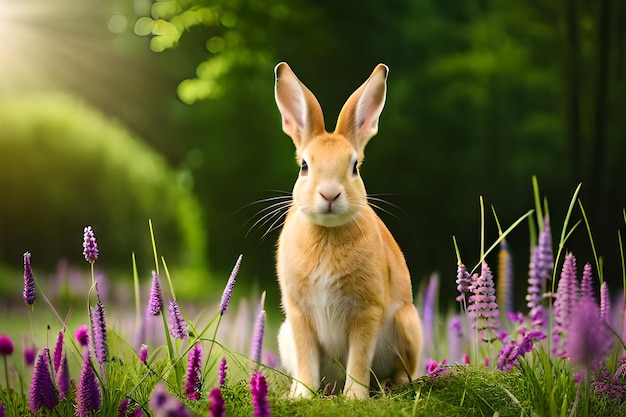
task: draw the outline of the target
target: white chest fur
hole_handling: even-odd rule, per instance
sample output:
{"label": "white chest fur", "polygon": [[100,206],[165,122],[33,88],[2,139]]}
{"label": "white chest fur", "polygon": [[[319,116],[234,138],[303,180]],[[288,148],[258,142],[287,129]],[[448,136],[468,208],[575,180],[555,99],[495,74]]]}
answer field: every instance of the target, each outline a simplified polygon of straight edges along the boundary
{"label": "white chest fur", "polygon": [[307,299],[302,301],[304,309],[309,311],[318,340],[327,355],[339,359],[344,358],[348,351],[348,324],[360,310],[358,301],[353,295],[346,291],[345,281],[346,277],[334,275],[325,264],[321,264],[309,277],[309,288]]}

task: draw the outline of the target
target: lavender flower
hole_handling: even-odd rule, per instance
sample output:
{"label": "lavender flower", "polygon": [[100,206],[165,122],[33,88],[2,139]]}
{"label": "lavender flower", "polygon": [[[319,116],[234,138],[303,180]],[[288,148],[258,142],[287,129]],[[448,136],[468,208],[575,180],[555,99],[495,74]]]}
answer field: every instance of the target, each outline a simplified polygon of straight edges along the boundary
{"label": "lavender flower", "polygon": [[5,417],[6,414],[5,409],[3,405],[2,401],[0,401],[0,417]]}
{"label": "lavender flower", "polygon": [[569,252],[565,258],[560,279],[558,283],[556,298],[554,305],[554,321],[553,344],[553,354],[560,356],[565,356],[564,345],[567,334],[566,329],[571,317],[573,309],[578,301],[578,291],[576,275],[576,258]]}
{"label": "lavender flower", "polygon": [[66,398],[69,390],[70,381],[69,370],[69,366],[66,355],[62,355],[60,363],[56,375],[56,384],[59,391],[59,398],[62,399]]}
{"label": "lavender flower", "polygon": [[97,259],[99,255],[98,245],[97,244],[92,227],[87,225],[84,229],[83,254],[87,262],[93,264]]}
{"label": "lavender flower", "polygon": [[235,265],[232,271],[226,286],[223,293],[220,305],[220,314],[223,315],[226,311],[229,305],[236,279],[241,263],[243,255],[240,255],[237,260]]}
{"label": "lavender flower", "polygon": [[26,346],[28,347],[24,347],[23,352],[24,361],[26,366],[31,366],[35,363],[36,350],[35,346]]}
{"label": "lavender flower", "polygon": [[545,322],[543,307],[541,304],[543,297],[544,285],[550,279],[551,271],[554,265],[549,219],[547,216],[543,218],[544,226],[539,236],[538,243],[531,251],[531,260],[529,266],[528,293],[526,297],[527,305],[530,310],[529,315],[534,326],[539,327],[543,326]]}
{"label": "lavender flower", "polygon": [[42,348],[37,358],[31,381],[29,393],[29,408],[33,414],[37,414],[38,410],[43,407],[53,410],[59,402],[58,395],[50,373],[50,354],[48,348]]}
{"label": "lavender flower", "polygon": [[250,386],[254,408],[254,417],[270,417],[270,404],[267,400],[268,393],[268,389],[265,377],[260,372],[255,373],[250,380]]}
{"label": "lavender flower", "polygon": [[85,347],[87,347],[89,343],[89,332],[88,328],[85,324],[81,324],[76,330],[74,335],[76,339],[80,346]]}
{"label": "lavender flower", "polygon": [[100,388],[91,360],[89,352],[88,350],[84,356],[84,360],[80,377],[76,390],[76,406],[75,415],[79,417],[86,417],[91,411],[98,410],[101,406],[102,401]]}
{"label": "lavender flower", "polygon": [[504,371],[509,371],[518,364],[518,358],[533,350],[535,343],[539,342],[547,337],[542,331],[532,331],[531,332],[524,334],[519,343],[513,340],[506,344],[498,354],[497,369]]}
{"label": "lavender flower", "polygon": [[28,306],[32,306],[34,303],[36,298],[35,283],[34,276],[32,271],[31,260],[31,255],[29,252],[25,252],[23,256],[24,260],[24,286],[23,297],[25,301]]}
{"label": "lavender flower", "polygon": [[456,297],[456,301],[462,302],[465,298],[465,294],[470,292],[471,278],[469,273],[468,273],[464,264],[459,263],[457,270],[457,279],[456,281],[457,285],[457,289],[460,293],[460,295]]}
{"label": "lavender flower", "polygon": [[219,387],[214,387],[209,394],[209,417],[226,417],[226,410],[224,401]]}
{"label": "lavender flower", "polygon": [[581,296],[589,298],[595,302],[593,283],[592,268],[590,263],[586,263],[584,266],[582,275],[581,286]]}
{"label": "lavender flower", "polygon": [[447,363],[447,359],[443,359],[440,364],[436,361],[432,359],[428,359],[426,362],[426,369],[427,375],[432,377],[436,377],[445,373],[450,369],[444,367]]}
{"label": "lavender flower", "polygon": [[262,359],[263,342],[265,325],[266,313],[264,309],[265,293],[264,291],[261,299],[260,308],[255,324],[252,337],[251,349],[250,358],[258,364],[260,364]]}
{"label": "lavender flower", "polygon": [[571,315],[567,328],[568,335],[566,346],[572,365],[581,367],[587,371],[597,369],[609,354],[613,348],[614,340],[612,333],[605,321],[601,318],[596,304],[591,300],[583,298],[576,308],[576,314]]}
{"label": "lavender flower", "polygon": [[610,304],[610,298],[609,294],[608,285],[605,280],[600,287],[600,316],[605,322],[609,322]]}
{"label": "lavender flower", "polygon": [[6,389],[10,391],[9,370],[8,372],[7,356],[11,356],[14,350],[14,346],[12,340],[6,335],[0,335],[0,355],[2,358],[4,363],[5,373]]}
{"label": "lavender flower", "polygon": [[126,417],[130,400],[131,399],[127,397],[119,404],[118,409],[118,417]]}
{"label": "lavender flower", "polygon": [[139,355],[140,359],[143,364],[146,364],[148,353],[148,347],[146,344],[142,344],[140,349],[140,353]]}
{"label": "lavender flower", "polygon": [[185,394],[188,399],[193,400],[199,400],[202,388],[201,372],[202,356],[202,346],[197,342],[191,349],[189,353],[188,360],[187,377],[186,381]]}
{"label": "lavender flower", "polygon": [[188,417],[190,414],[184,404],[177,397],[170,395],[165,386],[164,382],[160,382],[156,386],[150,397],[150,407],[154,413],[155,416],[165,416]]}
{"label": "lavender flower", "polygon": [[224,386],[226,382],[227,364],[227,362],[226,357],[223,357],[220,362],[218,369],[218,383],[220,386]]}
{"label": "lavender flower", "polygon": [[500,243],[498,276],[497,297],[497,305],[504,307],[505,312],[510,312],[514,311],[513,301],[514,289],[514,283],[512,259],[507,242],[503,239]]}
{"label": "lavender flower", "polygon": [[447,337],[448,356],[453,362],[461,359],[462,349],[463,334],[461,317],[458,315],[454,315],[449,317]]}
{"label": "lavender flower", "polygon": [[63,350],[64,332],[65,331],[61,330],[58,335],[53,355],[53,367],[55,375],[57,374],[61,361],[63,354]]}
{"label": "lavender flower", "polygon": [[170,301],[169,306],[170,318],[169,322],[170,326],[170,333],[172,337],[179,339],[184,339],[187,335],[187,326],[182,316],[177,301]]}
{"label": "lavender flower", "polygon": [[487,341],[486,334],[491,331],[495,333],[499,327],[497,320],[499,314],[495,296],[495,292],[492,274],[486,262],[482,262],[481,276],[474,275],[472,284],[469,287],[473,294],[469,298],[468,314],[473,320],[472,327],[483,333],[483,340]]}
{"label": "lavender flower", "polygon": [[13,354],[14,350],[14,346],[12,341],[10,337],[6,335],[0,335],[0,355],[5,356],[9,356]]}
{"label": "lavender flower", "polygon": [[156,271],[152,271],[152,283],[150,292],[148,308],[148,312],[152,315],[156,316],[160,314],[163,307],[163,300],[162,293],[159,281],[159,277]]}
{"label": "lavender flower", "polygon": [[108,360],[108,352],[109,354],[106,321],[105,311],[101,302],[98,302],[95,309],[91,311],[93,343],[94,350],[97,361],[101,365]]}

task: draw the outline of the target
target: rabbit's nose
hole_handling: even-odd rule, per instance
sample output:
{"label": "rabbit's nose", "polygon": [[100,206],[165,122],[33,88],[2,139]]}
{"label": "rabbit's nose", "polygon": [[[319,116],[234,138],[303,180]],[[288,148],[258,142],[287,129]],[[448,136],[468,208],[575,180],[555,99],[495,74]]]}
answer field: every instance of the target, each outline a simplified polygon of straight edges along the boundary
{"label": "rabbit's nose", "polygon": [[341,194],[341,188],[338,186],[332,185],[334,186],[326,186],[322,188],[318,189],[318,192],[326,201],[331,202],[335,201]]}

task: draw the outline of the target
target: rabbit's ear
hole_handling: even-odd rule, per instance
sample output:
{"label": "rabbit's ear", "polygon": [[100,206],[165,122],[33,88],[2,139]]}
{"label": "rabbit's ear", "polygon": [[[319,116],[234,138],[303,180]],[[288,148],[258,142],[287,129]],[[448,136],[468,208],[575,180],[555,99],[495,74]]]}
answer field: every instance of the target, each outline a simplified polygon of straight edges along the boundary
{"label": "rabbit's ear", "polygon": [[282,117],[282,127],[284,132],[292,138],[297,149],[301,149],[305,141],[314,136],[325,132],[324,121],[321,107],[312,92],[303,84],[299,80],[291,69],[286,63],[282,62],[275,67],[275,96],[276,102]]}
{"label": "rabbit's ear", "polygon": [[374,70],[370,76],[350,97],[345,104],[340,113],[335,132],[344,135],[353,145],[362,157],[364,148],[370,138],[377,134],[379,117],[385,104],[386,92],[386,82],[388,71],[388,67],[383,64],[379,64]]}

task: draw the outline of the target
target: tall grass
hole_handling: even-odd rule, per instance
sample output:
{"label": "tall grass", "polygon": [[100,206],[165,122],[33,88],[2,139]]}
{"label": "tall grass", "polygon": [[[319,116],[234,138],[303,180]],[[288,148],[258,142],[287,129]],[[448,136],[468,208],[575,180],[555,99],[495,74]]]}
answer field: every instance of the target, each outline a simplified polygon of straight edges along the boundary
{"label": "tall grass", "polygon": [[[288,400],[290,378],[282,373],[274,355],[262,348],[265,315],[262,299],[248,309],[245,303],[228,308],[241,258],[226,281],[221,303],[203,309],[192,318],[192,307],[178,304],[185,334],[171,332],[178,319],[167,315],[167,301],[178,303],[174,293],[179,277],[171,277],[164,258],[158,256],[155,234],[150,223],[157,279],[167,279],[157,317],[146,312],[153,300],[138,293],[149,280],[138,273],[134,254],[132,260],[133,270],[134,306],[123,310],[134,319],[122,320],[115,312],[122,307],[102,302],[107,311],[106,336],[107,352],[96,361],[97,345],[81,346],[72,335],[77,323],[89,323],[93,340],[99,335],[91,313],[98,300],[98,276],[93,273],[94,259],[90,261],[89,275],[93,281],[87,311],[57,312],[40,284],[37,288],[37,308],[23,310],[24,317],[53,319],[49,330],[53,336],[63,329],[65,336],[62,354],[67,356],[73,381],[67,395],[51,410],[41,406],[36,415],[94,415],[109,416],[168,415],[216,415],[217,396],[223,400],[225,416],[255,416],[268,415],[260,406],[269,403],[272,416],[564,416],[626,415],[626,350],[622,337],[624,303],[615,303],[608,318],[602,319],[596,298],[591,317],[577,317],[574,310],[583,306],[578,274],[574,274],[568,310],[559,283],[564,275],[563,260],[575,256],[566,252],[568,238],[584,223],[593,249],[597,291],[602,283],[602,258],[596,253],[590,226],[576,188],[564,218],[556,245],[552,245],[551,224],[555,217],[542,197],[534,178],[535,209],[527,212],[508,227],[503,229],[492,207],[499,238],[487,245],[485,211],[481,198],[481,246],[476,264],[468,271],[457,246],[459,276],[450,273],[442,279],[459,280],[459,305],[444,314],[438,305],[452,304],[438,298],[439,276],[432,276],[427,295],[419,295],[417,304],[429,335],[424,351],[424,376],[404,386],[388,387],[381,381],[382,390],[373,391],[371,399],[358,401],[345,398],[331,381],[327,381],[314,400]],[[531,226],[532,249],[528,306],[518,313],[504,306],[511,287],[511,268],[490,268],[486,262],[497,249],[502,263],[511,261],[505,241],[511,231],[527,220]],[[6,416],[32,415],[32,364],[24,364],[19,344],[0,364],[7,376],[1,381],[0,400]],[[84,411],[84,394],[78,388],[85,363],[95,371],[101,400],[91,411]],[[259,399],[258,378],[269,386],[269,397]],[[243,333],[246,343],[255,343],[252,349],[232,348]],[[32,346],[34,339],[29,330],[23,332],[22,348]],[[625,284],[623,238],[617,232]],[[199,375],[197,383],[187,384],[191,375]],[[254,359],[240,352],[252,351]],[[193,347],[195,360],[188,362]],[[581,220],[573,221],[579,209]],[[59,373],[50,370],[53,381]],[[491,271],[499,270],[499,276],[493,277]],[[493,280],[499,283],[494,293]],[[585,333],[590,324],[594,331]],[[125,321],[123,325],[109,318]],[[261,323],[253,326],[254,317]],[[257,340],[249,341],[253,332]]]}

